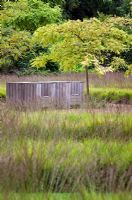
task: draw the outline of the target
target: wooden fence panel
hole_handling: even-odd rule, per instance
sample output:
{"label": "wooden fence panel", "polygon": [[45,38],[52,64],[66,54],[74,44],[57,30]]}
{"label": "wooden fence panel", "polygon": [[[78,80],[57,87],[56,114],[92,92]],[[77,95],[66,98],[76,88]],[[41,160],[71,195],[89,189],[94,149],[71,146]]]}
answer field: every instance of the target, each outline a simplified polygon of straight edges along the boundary
{"label": "wooden fence panel", "polygon": [[53,105],[57,107],[63,108],[64,107],[70,108],[70,105],[75,104],[81,104],[83,100],[84,84],[83,82],[75,81],[76,82],[70,81],[54,81],[48,82],[21,82],[7,83],[7,101],[15,104],[17,103],[22,104],[26,104],[34,102],[42,104],[47,106],[49,101],[49,107]]}

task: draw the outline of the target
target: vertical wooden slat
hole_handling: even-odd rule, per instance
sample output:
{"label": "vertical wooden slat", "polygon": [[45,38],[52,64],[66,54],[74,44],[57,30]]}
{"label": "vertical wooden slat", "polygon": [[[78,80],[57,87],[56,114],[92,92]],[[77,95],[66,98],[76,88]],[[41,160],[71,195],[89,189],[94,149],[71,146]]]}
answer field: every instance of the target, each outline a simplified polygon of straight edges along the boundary
{"label": "vertical wooden slat", "polygon": [[15,93],[16,103],[18,100],[18,84],[16,82],[16,95]]}
{"label": "vertical wooden slat", "polygon": [[70,108],[70,105],[71,101],[70,103],[71,97],[70,99],[71,94],[71,90],[72,84],[70,83],[66,83],[66,108]]}
{"label": "vertical wooden slat", "polygon": [[15,103],[15,98],[16,88],[16,84],[13,84],[12,95],[13,102]]}
{"label": "vertical wooden slat", "polygon": [[28,85],[30,84],[25,84],[25,103],[28,102]]}
{"label": "vertical wooden slat", "polygon": [[9,85],[10,84],[6,83],[6,100],[9,101]]}
{"label": "vertical wooden slat", "polygon": [[10,85],[11,89],[11,101],[13,101],[13,88],[14,84],[12,84]]}
{"label": "vertical wooden slat", "polygon": [[[50,86],[51,87],[50,90],[51,91],[51,100],[52,100],[53,106],[56,106],[56,83],[51,83]],[[52,89],[51,88],[52,88]]]}
{"label": "vertical wooden slat", "polygon": [[12,84],[10,84],[10,98],[12,101]]}
{"label": "vertical wooden slat", "polygon": [[31,102],[32,100],[32,84],[29,85],[30,97]]}
{"label": "vertical wooden slat", "polygon": [[41,97],[41,88],[42,84],[37,84],[36,89],[36,93],[37,97]]}
{"label": "vertical wooden slat", "polygon": [[80,90],[81,100],[83,103],[84,97],[84,83],[82,81],[80,84]]}
{"label": "vertical wooden slat", "polygon": [[32,82],[32,98],[34,102],[35,98],[35,92],[34,89],[35,91],[34,85]]}
{"label": "vertical wooden slat", "polygon": [[21,88],[22,86],[21,91],[21,95],[22,103],[24,103],[24,84],[22,82]]}
{"label": "vertical wooden slat", "polygon": [[37,84],[34,83],[34,99],[36,102],[37,98],[37,93],[36,92]]}

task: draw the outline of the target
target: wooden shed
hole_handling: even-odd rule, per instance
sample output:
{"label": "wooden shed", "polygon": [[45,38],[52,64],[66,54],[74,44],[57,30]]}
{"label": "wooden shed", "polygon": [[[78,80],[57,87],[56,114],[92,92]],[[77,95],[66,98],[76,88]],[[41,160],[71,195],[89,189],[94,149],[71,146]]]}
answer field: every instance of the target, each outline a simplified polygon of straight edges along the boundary
{"label": "wooden shed", "polygon": [[78,81],[47,81],[45,82],[9,82],[6,84],[7,94],[7,102],[11,104],[18,105],[23,105],[27,106],[30,104],[34,105],[34,104],[39,106],[42,107],[49,107],[66,108],[70,108],[76,106],[81,106],[83,102],[84,88],[84,82]]}

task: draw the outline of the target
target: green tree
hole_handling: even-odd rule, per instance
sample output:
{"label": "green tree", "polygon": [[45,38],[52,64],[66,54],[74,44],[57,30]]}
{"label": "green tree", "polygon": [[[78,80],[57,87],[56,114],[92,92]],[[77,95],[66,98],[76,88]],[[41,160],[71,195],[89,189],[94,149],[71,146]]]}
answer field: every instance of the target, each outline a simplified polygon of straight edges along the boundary
{"label": "green tree", "polygon": [[4,8],[1,12],[0,20],[3,26],[6,27],[11,27],[20,30],[27,30],[31,32],[32,32],[38,28],[38,27],[43,26],[47,24],[55,23],[60,22],[61,18],[61,9],[58,7],[57,6],[53,8],[48,4],[46,4],[39,0],[19,0],[15,2],[8,2],[4,3]]}
{"label": "green tree", "polygon": [[3,71],[8,72],[12,70],[17,69],[19,70],[21,66],[25,67],[25,66],[29,67],[30,59],[37,55],[38,53],[37,51],[41,52],[41,44],[39,48],[35,46],[36,47],[30,46],[31,36],[32,38],[31,33],[32,33],[39,27],[47,24],[60,22],[61,18],[61,9],[57,6],[53,8],[49,6],[50,5],[42,2],[43,1],[37,0],[27,0],[9,1],[3,0],[1,6],[2,4],[2,9],[0,15],[1,28],[0,37],[0,71]]}
{"label": "green tree", "polygon": [[128,34],[124,31],[115,26],[114,22],[115,18],[110,21],[104,21],[102,22],[94,18],[95,19],[80,21],[81,20],[73,21],[69,21],[59,25],[48,25],[44,27],[40,27],[34,34],[33,43],[41,43],[44,47],[48,47],[50,51],[45,54],[41,55],[32,61],[32,66],[41,67],[45,66],[48,61],[51,60],[59,63],[62,70],[65,71],[70,71],[74,70],[77,65],[80,64],[86,69],[87,75],[87,92],[89,92],[88,73],[87,68],[92,64],[94,64],[96,71],[100,73],[103,73],[108,70],[112,69],[108,67],[103,68],[104,61],[107,57],[107,54],[120,55],[120,53],[129,47],[132,40],[132,36]]}
{"label": "green tree", "polygon": [[4,29],[4,27],[1,31],[0,40],[0,50],[1,48],[0,55],[0,71],[3,72],[1,71],[7,72],[16,68],[15,64],[14,64],[18,59],[23,57],[25,52],[30,50],[31,35],[29,32],[23,31],[16,31],[12,29],[8,28]]}
{"label": "green tree", "polygon": [[51,6],[58,5],[63,9],[64,16],[69,18],[72,19],[82,19],[88,17],[94,17],[98,15],[98,12],[101,12],[105,14],[115,15],[122,16],[130,15],[131,5],[130,7],[131,0],[43,0],[41,1],[50,3]]}

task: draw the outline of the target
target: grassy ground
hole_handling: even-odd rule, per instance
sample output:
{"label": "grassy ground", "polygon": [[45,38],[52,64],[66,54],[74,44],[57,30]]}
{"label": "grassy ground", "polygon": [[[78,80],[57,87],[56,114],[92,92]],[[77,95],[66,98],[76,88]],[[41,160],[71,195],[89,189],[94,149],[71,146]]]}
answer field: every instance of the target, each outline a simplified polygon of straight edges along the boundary
{"label": "grassy ground", "polygon": [[[31,111],[17,110],[8,106],[4,103],[0,105],[0,200],[57,200],[117,200],[127,200],[131,199],[131,193],[132,184],[131,180],[132,170],[132,118],[131,105],[126,105],[132,101],[132,82],[130,78],[125,78],[120,74],[109,74],[101,79],[96,76],[91,75],[91,88],[92,100],[86,109],[68,110]],[[40,79],[40,77],[24,77],[18,78],[14,77],[0,77],[0,93],[2,97],[5,96],[5,80],[30,80]],[[63,80],[68,78],[79,79],[84,79],[84,75],[78,75],[74,77],[70,76],[56,76],[56,79]],[[110,107],[105,106],[105,102],[121,103],[125,104],[126,110],[119,105]],[[97,107],[101,106],[101,112]],[[46,77],[41,77],[42,81]],[[51,79],[55,79],[54,75]]]}
{"label": "grassy ground", "polygon": [[[83,193],[83,198],[80,194],[76,195],[78,194],[41,194],[43,193],[29,194],[31,193],[27,194],[23,193],[24,194],[1,194],[0,196],[0,200],[32,200],[122,200],[128,199],[126,200],[131,200],[131,193],[125,193],[113,194],[105,193],[107,194],[92,192],[90,193]],[[125,199],[124,198],[125,196]]]}
{"label": "grassy ground", "polygon": [[81,187],[90,190],[93,188],[99,191],[115,192],[116,191],[129,191],[132,187],[130,178],[132,161],[132,144],[131,140],[132,126],[132,120],[131,115],[127,113],[123,115],[122,113],[106,114],[81,112],[51,111],[30,112],[10,111],[5,109],[0,115],[1,129],[0,154],[0,183],[2,191],[6,188],[8,191],[31,192],[49,191],[56,192],[77,192]]}
{"label": "grassy ground", "polygon": [[[37,139],[42,138],[45,140],[51,140],[55,138],[62,139],[73,139],[82,141],[83,140],[91,138],[100,138],[108,140],[111,139],[123,140],[128,140],[131,138],[132,128],[132,122],[131,113],[123,113],[118,110],[113,111],[117,113],[110,113],[111,109],[108,113],[93,112],[93,109],[91,112],[82,110],[74,111],[76,110],[66,111],[47,111],[25,112],[19,112],[15,111],[11,112],[7,108],[2,112],[1,110],[1,119],[3,136],[7,134],[7,137],[10,133],[9,127],[11,127],[14,134],[14,136],[23,136]],[[9,120],[5,120],[7,115]]]}
{"label": "grassy ground", "polygon": [[[5,188],[8,190],[23,192],[25,191],[30,192],[48,191],[55,192],[74,192],[78,191],[80,187],[86,187],[89,191],[92,187],[97,190],[110,192],[115,191],[131,191],[131,180],[130,173],[131,175],[132,151],[132,143],[130,142],[125,143],[117,142],[108,142],[96,139],[88,140],[84,142],[66,141],[61,141],[59,142],[55,141],[45,142],[41,140],[37,141],[27,139],[26,141],[22,140],[15,142],[10,143],[11,147],[6,142],[6,150],[1,143],[2,150],[1,155],[1,164],[0,168],[1,176],[0,184],[3,191]],[[2,159],[3,154],[4,158]]]}

